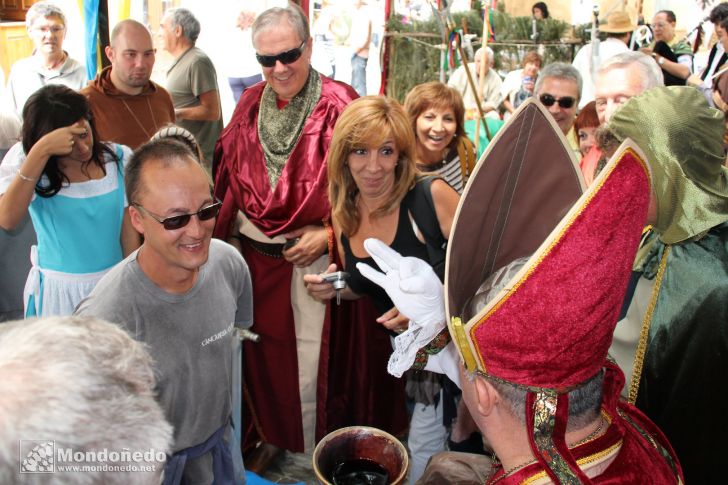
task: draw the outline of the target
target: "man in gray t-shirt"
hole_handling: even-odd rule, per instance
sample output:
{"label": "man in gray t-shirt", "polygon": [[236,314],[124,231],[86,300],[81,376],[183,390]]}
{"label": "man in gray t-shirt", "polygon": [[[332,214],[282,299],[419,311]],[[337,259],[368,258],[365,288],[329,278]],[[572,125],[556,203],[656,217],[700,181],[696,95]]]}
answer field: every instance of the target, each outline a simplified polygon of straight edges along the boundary
{"label": "man in gray t-shirt", "polygon": [[160,24],[164,47],[176,59],[167,71],[166,88],[173,100],[178,125],[190,131],[195,137],[205,157],[205,166],[210,170],[215,144],[223,128],[222,115],[215,67],[209,57],[195,45],[200,29],[200,23],[189,10],[182,8],[173,8],[166,12]]}
{"label": "man in gray t-shirt", "polygon": [[248,268],[242,257],[232,246],[211,237],[219,205],[212,199],[209,179],[188,148],[177,142],[163,139],[148,143],[137,150],[126,168],[125,183],[132,225],[145,237],[143,245],[109,272],[77,309],[77,313],[94,315],[118,324],[138,340],[146,344],[155,362],[158,399],[174,429],[174,455],[168,460],[165,483],[178,483],[180,479],[194,483],[224,482],[236,472],[230,452],[232,343],[234,327],[249,327],[252,323],[252,293]]}

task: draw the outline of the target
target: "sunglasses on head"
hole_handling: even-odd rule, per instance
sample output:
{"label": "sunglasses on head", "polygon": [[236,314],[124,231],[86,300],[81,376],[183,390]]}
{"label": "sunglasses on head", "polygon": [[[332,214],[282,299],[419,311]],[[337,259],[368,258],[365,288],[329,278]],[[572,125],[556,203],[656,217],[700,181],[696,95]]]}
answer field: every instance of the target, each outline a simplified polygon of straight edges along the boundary
{"label": "sunglasses on head", "polygon": [[275,67],[276,61],[280,61],[283,64],[288,65],[298,60],[301,56],[305,47],[306,41],[304,41],[300,47],[289,50],[276,55],[263,55],[256,53],[256,60],[264,67]]}
{"label": "sunglasses on head", "polygon": [[572,97],[568,97],[556,98],[549,94],[541,94],[539,99],[543,105],[547,107],[551,107],[554,103],[558,103],[559,107],[564,109],[568,109],[572,107],[576,101],[576,99]]}
{"label": "sunglasses on head", "polygon": [[136,207],[147,213],[151,217],[162,225],[167,230],[176,230],[185,227],[190,221],[192,216],[197,216],[200,221],[206,221],[215,218],[219,213],[222,203],[218,201],[203,208],[196,212],[163,218],[149,211],[139,204],[132,204]]}

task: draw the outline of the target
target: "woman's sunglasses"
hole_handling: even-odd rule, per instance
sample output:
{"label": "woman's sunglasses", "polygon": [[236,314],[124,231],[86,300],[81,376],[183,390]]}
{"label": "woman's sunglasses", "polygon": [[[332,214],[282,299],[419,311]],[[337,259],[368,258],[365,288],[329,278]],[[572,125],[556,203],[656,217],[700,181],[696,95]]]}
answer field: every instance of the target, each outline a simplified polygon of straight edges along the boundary
{"label": "woman's sunglasses", "polygon": [[287,65],[297,61],[301,56],[305,47],[306,41],[304,41],[300,47],[289,50],[276,55],[266,55],[256,54],[256,58],[261,65],[268,68],[275,67],[276,61],[280,61],[282,64]]}
{"label": "woman's sunglasses", "polygon": [[558,103],[559,107],[564,109],[568,109],[572,107],[576,101],[576,99],[572,97],[563,97],[558,99],[553,96],[549,94],[541,94],[539,99],[543,105],[547,107],[551,107],[554,103]]}
{"label": "woman's sunglasses", "polygon": [[208,206],[204,207],[197,212],[179,215],[166,218],[163,218],[149,211],[139,204],[134,203],[133,205],[147,213],[151,217],[162,225],[167,230],[176,230],[185,227],[190,221],[192,216],[197,216],[200,221],[206,221],[215,218],[219,213],[222,203],[218,201]]}

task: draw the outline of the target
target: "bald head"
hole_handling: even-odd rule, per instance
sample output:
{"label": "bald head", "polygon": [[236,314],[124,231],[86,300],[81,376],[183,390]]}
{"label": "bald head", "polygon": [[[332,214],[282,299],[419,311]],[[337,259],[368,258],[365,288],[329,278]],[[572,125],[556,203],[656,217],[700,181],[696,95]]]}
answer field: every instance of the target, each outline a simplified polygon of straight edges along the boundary
{"label": "bald head", "polygon": [[150,33],[146,26],[135,20],[127,19],[119,22],[112,31],[110,41],[111,46],[115,46],[120,36],[126,36],[130,35],[135,36],[147,37],[151,43],[152,38]]}
{"label": "bald head", "polygon": [[[131,202],[136,202],[146,190],[143,179],[143,173],[146,166],[156,164],[161,164],[165,167],[176,165],[200,165],[190,147],[177,140],[170,138],[153,138],[151,141],[136,149],[131,159],[125,167],[125,185],[127,200]],[[208,185],[213,186],[210,180]]]}
{"label": "bald head", "polygon": [[149,83],[155,60],[155,53],[151,35],[148,29],[143,24],[130,19],[119,22],[113,29],[110,41],[110,46],[105,47],[105,52],[112,65],[110,77],[112,82],[117,89],[127,94],[134,95],[140,94]]}

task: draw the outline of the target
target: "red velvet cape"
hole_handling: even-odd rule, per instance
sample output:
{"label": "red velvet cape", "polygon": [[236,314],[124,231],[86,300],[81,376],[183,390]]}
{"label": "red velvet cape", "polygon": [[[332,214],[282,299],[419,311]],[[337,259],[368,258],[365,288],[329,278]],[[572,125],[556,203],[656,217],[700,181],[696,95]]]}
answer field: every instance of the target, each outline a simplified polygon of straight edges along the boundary
{"label": "red velvet cape", "polygon": [[[267,235],[273,236],[311,224],[318,225],[330,217],[325,159],[336,119],[349,101],[358,96],[348,85],[322,77],[322,93],[319,101],[304,125],[301,137],[284,168],[275,190],[271,192],[263,150],[258,138],[257,121],[264,82],[246,90],[236,108],[231,121],[222,133],[215,150],[216,181],[215,195],[224,202],[215,229],[215,237],[226,238],[238,210],[243,210],[247,217]],[[249,266],[253,284],[254,322],[252,330],[261,335],[259,343],[246,342],[244,347],[245,401],[245,446],[249,447],[259,439],[293,451],[304,451],[294,322],[290,299],[292,265],[284,260],[261,255],[243,244],[243,254]],[[386,364],[391,348],[387,334],[373,321],[376,317],[368,300],[329,306],[323,329],[317,387],[317,440],[333,429],[346,425],[361,424],[376,426],[394,433],[401,432],[406,424],[403,383],[386,374]],[[380,393],[388,399],[377,399],[375,393]]]}
{"label": "red velvet cape", "polygon": [[[618,401],[619,392],[624,384],[624,375],[615,363],[607,362],[604,379],[603,404],[602,411],[610,423],[604,434],[593,440],[571,449],[571,454],[577,462],[587,464],[615,446],[620,446],[618,454],[603,473],[591,479],[591,483],[615,485],[621,484],[668,485],[684,482],[680,465],[671,446],[661,431],[638,409],[624,401]],[[504,478],[504,470],[500,467],[488,482],[509,485],[528,483],[537,476],[544,476],[546,472],[541,463],[534,463]]]}
{"label": "red velvet cape", "polygon": [[320,99],[310,117],[306,120],[299,141],[288,159],[296,163],[286,163],[275,190],[271,190],[262,146],[258,137],[257,120],[264,83],[260,83],[246,90],[239,102],[228,126],[223,131],[215,147],[216,181],[215,194],[223,203],[215,231],[215,236],[225,238],[238,209],[242,208],[247,216],[262,232],[271,237],[311,224],[321,225],[323,219],[329,219],[330,207],[327,196],[327,180],[325,159],[330,143],[335,122],[344,107],[358,95],[347,85],[322,77],[322,91]]}

